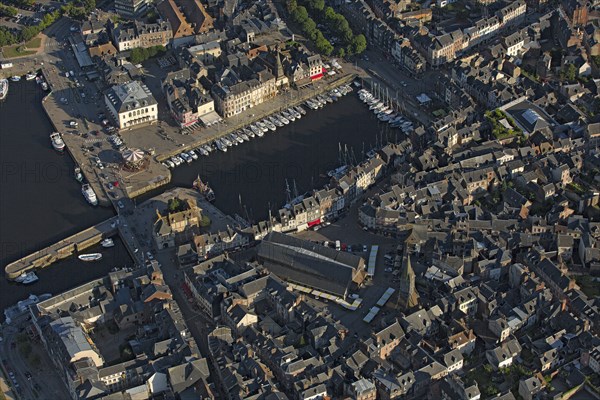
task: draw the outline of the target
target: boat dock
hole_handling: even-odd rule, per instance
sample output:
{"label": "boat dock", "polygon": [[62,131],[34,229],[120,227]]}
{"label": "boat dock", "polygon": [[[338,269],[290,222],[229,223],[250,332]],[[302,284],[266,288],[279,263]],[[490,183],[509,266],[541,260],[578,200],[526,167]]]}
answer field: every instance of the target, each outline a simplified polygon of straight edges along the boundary
{"label": "boat dock", "polygon": [[[142,170],[128,171],[119,167],[122,161],[118,151],[111,149],[105,134],[88,135],[88,131],[103,132],[96,115],[104,110],[100,87],[83,99],[80,94],[81,88],[77,88],[71,80],[62,76],[59,70],[49,65],[45,65],[40,69],[52,92],[42,100],[42,105],[56,131],[61,133],[66,146],[66,151],[81,169],[86,180],[94,190],[100,206],[110,206],[112,198],[108,195],[106,187],[109,181],[119,181],[129,198],[137,197],[169,183],[171,179],[171,171],[160,163],[173,156],[213,141],[263,118],[282,108],[300,104],[310,98],[352,81],[357,75],[350,73],[325,81],[289,94],[285,93],[247,110],[243,114],[230,118],[224,123],[204,128],[192,134],[184,134],[183,130],[171,122],[161,121],[143,127],[144,134],[140,134],[140,129],[123,129],[119,133],[124,143],[128,146],[140,149],[149,155],[147,165]],[[64,122],[74,120],[79,122],[79,127],[69,127]],[[97,157],[103,160],[105,169],[100,171],[96,162]],[[107,175],[110,179],[102,178]]]}
{"label": "boat dock", "polygon": [[37,251],[12,263],[8,264],[5,269],[5,274],[8,279],[15,279],[23,273],[32,270],[46,267],[59,260],[69,257],[75,253],[100,243],[104,238],[112,236],[117,233],[118,225],[116,216],[107,220],[69,237],[43,249]]}

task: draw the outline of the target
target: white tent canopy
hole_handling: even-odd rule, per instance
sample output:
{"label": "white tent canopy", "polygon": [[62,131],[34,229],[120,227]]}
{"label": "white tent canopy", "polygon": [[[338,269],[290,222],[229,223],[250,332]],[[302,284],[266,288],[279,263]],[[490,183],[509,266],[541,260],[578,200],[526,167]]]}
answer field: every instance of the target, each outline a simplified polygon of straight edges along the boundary
{"label": "white tent canopy", "polygon": [[123,158],[126,162],[135,163],[141,161],[144,157],[144,153],[142,150],[138,149],[125,149],[122,154]]}

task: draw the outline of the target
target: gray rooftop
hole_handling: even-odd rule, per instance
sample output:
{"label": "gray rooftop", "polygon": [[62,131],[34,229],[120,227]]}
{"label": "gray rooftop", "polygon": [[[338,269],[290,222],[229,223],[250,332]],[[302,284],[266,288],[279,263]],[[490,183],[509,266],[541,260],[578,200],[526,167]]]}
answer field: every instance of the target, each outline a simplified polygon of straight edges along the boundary
{"label": "gray rooftop", "polygon": [[157,104],[157,102],[150,91],[147,86],[136,81],[132,81],[122,85],[113,86],[106,92],[106,96],[114,107],[119,112],[126,112],[126,111]]}

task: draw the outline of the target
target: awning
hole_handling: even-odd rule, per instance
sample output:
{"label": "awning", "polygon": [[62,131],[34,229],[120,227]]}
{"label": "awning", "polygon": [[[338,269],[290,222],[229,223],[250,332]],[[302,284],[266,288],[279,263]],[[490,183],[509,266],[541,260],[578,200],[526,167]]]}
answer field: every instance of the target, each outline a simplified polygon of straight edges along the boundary
{"label": "awning", "polygon": [[317,80],[322,78],[323,77],[323,73],[321,73],[311,76],[311,80]]}
{"label": "awning", "polygon": [[200,121],[206,126],[210,126],[215,123],[221,120],[221,117],[214,111],[212,111],[199,117]]}
{"label": "awning", "polygon": [[319,218],[313,221],[308,222],[308,224],[307,224],[309,228],[320,224],[321,222],[321,218]]}

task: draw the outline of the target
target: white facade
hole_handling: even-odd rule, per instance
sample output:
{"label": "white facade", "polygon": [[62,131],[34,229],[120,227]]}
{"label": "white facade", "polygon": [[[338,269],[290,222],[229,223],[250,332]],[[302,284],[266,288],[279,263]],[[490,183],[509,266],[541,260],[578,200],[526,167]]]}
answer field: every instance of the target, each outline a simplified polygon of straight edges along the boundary
{"label": "white facade", "polygon": [[147,87],[139,82],[134,81],[122,85],[118,85],[113,87],[107,91],[104,98],[106,107],[114,120],[120,129],[125,129],[152,122],[158,120],[158,106],[156,101]]}

